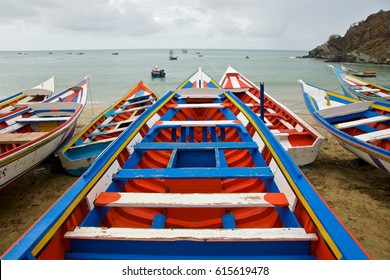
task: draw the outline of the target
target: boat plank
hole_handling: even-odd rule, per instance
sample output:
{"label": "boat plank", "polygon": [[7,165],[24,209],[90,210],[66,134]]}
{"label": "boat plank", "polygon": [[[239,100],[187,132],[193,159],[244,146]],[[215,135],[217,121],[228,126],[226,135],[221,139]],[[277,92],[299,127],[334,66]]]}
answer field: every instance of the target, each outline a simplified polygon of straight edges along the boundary
{"label": "boat plank", "polygon": [[87,138],[92,138],[98,136],[110,134],[124,131],[127,127],[122,127],[124,128],[119,128],[115,129],[102,131],[93,133],[87,135]]}
{"label": "boat plank", "polygon": [[241,121],[237,120],[220,120],[210,121],[204,120],[206,121],[158,121],[157,120],[156,125],[161,126],[165,126],[170,127],[174,126],[189,127],[205,127],[209,126],[228,125],[234,125],[241,124]]}
{"label": "boat plank", "polygon": [[122,207],[145,207],[168,208],[172,207],[177,208],[205,208],[246,207],[285,207],[289,205],[285,195],[282,193],[193,193],[189,194],[175,193],[128,193],[106,192],[101,192],[94,203],[97,206]]}
{"label": "boat plank", "polygon": [[176,104],[171,106],[167,106],[176,109],[196,108],[225,108],[225,105],[221,103],[191,103],[187,104]]}
{"label": "boat plank", "polygon": [[132,117],[134,118],[130,118],[123,121],[107,123],[102,124],[96,127],[99,129],[112,126],[117,126],[130,123],[134,122],[137,118],[138,117]]}
{"label": "boat plank", "polygon": [[8,133],[0,134],[0,144],[20,144],[32,141],[47,134],[47,132],[30,132],[26,133]]}
{"label": "boat plank", "polygon": [[358,135],[357,135],[354,137],[362,141],[369,142],[370,142],[383,139],[390,138],[390,128],[387,129],[371,132]]}
{"label": "boat plank", "polygon": [[70,117],[41,117],[33,118],[35,117],[32,117],[28,118],[21,118],[14,120],[18,123],[38,122],[61,122],[66,121],[70,119]]}
{"label": "boat plank", "polygon": [[335,125],[336,128],[340,129],[344,129],[357,126],[360,125],[372,123],[377,122],[387,121],[390,120],[390,116],[382,115],[380,116],[379,116],[352,121],[340,123]]}
{"label": "boat plank", "polygon": [[340,106],[327,108],[319,110],[317,113],[324,118],[331,118],[353,114],[363,112],[367,110],[371,105],[374,101],[362,101],[360,102],[356,102]]}
{"label": "boat plank", "polygon": [[139,142],[134,147],[135,150],[167,150],[176,149],[181,150],[204,149],[229,149],[233,150],[244,149],[258,149],[258,145],[254,142],[206,142],[202,143],[198,142],[197,143],[185,142],[182,143],[178,142],[170,143],[172,142]]}
{"label": "boat plank", "polygon": [[65,233],[64,238],[71,239],[91,239],[110,240],[165,241],[173,241],[182,240],[202,242],[231,242],[264,241],[314,241],[319,239],[315,233],[308,233],[302,228],[251,228],[229,229],[169,229],[171,228],[155,229],[127,228],[110,228],[88,227],[76,227],[74,231],[69,231]]}
{"label": "boat plank", "polygon": [[221,178],[253,178],[272,179],[274,176],[269,167],[247,167],[245,168],[177,168],[173,168],[135,169],[119,169],[113,180],[145,179],[149,178],[172,179],[190,179],[202,178],[206,179]]}

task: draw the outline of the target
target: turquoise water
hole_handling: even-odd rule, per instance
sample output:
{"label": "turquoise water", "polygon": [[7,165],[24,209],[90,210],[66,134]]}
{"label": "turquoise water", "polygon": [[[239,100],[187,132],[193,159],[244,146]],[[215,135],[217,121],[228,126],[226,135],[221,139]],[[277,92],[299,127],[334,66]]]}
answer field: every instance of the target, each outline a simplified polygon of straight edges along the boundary
{"label": "turquoise water", "polygon": [[[9,52],[0,52],[0,96],[4,97],[30,88],[53,75],[56,75],[56,92],[60,91],[77,82],[87,75],[90,77],[90,100],[94,102],[108,102],[115,101],[134,86],[141,79],[161,96],[180,85],[187,78],[200,67],[214,79],[218,82],[229,65],[233,67],[256,84],[265,82],[265,91],[294,110],[304,107],[300,86],[296,81],[301,78],[306,82],[331,90],[342,92],[335,76],[324,61],[309,59],[296,59],[297,56],[307,55],[306,51],[241,50],[201,50],[189,49],[186,54],[179,50],[174,50],[174,55],[179,57],[177,61],[168,60],[169,50],[111,50],[55,51],[51,54],[47,51]],[[390,66],[354,64],[346,66],[360,70],[374,70],[380,74],[373,81],[386,85],[390,85]],[[151,79],[150,70],[156,65],[166,70],[166,79]],[[199,58],[198,51],[204,56]],[[120,55],[111,55],[118,51]],[[80,51],[85,54],[79,56]]]}

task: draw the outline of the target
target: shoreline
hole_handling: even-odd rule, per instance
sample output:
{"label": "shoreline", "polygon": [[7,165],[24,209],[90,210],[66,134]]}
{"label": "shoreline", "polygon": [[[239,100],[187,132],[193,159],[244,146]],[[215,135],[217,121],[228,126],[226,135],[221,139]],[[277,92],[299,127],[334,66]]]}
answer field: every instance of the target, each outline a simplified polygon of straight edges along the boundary
{"label": "shoreline", "polygon": [[[298,115],[326,137],[327,141],[323,143],[319,154],[314,162],[307,166],[301,167],[302,171],[346,227],[373,259],[380,260],[390,259],[390,238],[387,233],[390,229],[390,177],[369,165],[362,166],[357,169],[353,169],[350,164],[356,157],[345,149],[329,134],[314,121],[306,110],[299,110]],[[29,173],[0,193],[0,256],[8,249],[78,178],[66,174],[57,158],[52,156]],[[93,104],[94,106],[87,105],[79,119],[77,130],[87,123],[104,108],[103,105]]]}

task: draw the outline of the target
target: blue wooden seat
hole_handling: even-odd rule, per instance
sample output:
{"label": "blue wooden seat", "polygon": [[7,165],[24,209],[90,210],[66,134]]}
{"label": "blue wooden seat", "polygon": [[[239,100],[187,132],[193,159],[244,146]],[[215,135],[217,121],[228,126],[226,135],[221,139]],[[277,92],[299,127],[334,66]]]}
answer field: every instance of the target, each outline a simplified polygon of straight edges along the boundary
{"label": "blue wooden seat", "polygon": [[274,176],[269,167],[248,167],[234,168],[222,167],[212,168],[214,167],[206,168],[199,167],[201,168],[164,168],[142,169],[121,169],[115,174],[113,179],[116,181],[120,180],[139,179],[159,178],[160,179],[204,179],[227,178],[253,178],[272,179]]}

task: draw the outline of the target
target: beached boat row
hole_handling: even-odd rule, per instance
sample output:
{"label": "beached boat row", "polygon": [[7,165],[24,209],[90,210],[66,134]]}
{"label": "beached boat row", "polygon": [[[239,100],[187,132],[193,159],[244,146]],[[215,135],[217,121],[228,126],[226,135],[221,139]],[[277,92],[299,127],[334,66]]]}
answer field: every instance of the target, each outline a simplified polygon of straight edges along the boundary
{"label": "beached boat row", "polygon": [[[127,97],[92,122],[97,123],[77,134],[80,146],[91,146],[91,138],[108,134],[116,137],[93,161],[91,165],[49,210],[3,255],[1,259],[369,259],[368,255],[331,210],[307,179],[289,154],[288,148],[319,145],[323,138],[278,102],[230,67],[219,84],[200,69],[183,82],[179,87],[156,100],[152,92],[147,89],[137,96]],[[106,129],[131,119],[130,112],[140,111],[123,131],[110,132]],[[147,99],[149,108],[139,109]],[[126,114],[118,119],[113,119],[120,114]]]}
{"label": "beached boat row", "polygon": [[340,69],[330,65],[342,87],[344,94],[340,94],[333,92],[307,84],[303,81],[300,81],[306,104],[309,111],[315,120],[337,139],[343,147],[354,154],[361,159],[387,174],[390,175],[390,88],[386,86],[381,86],[360,78],[346,69]]}

